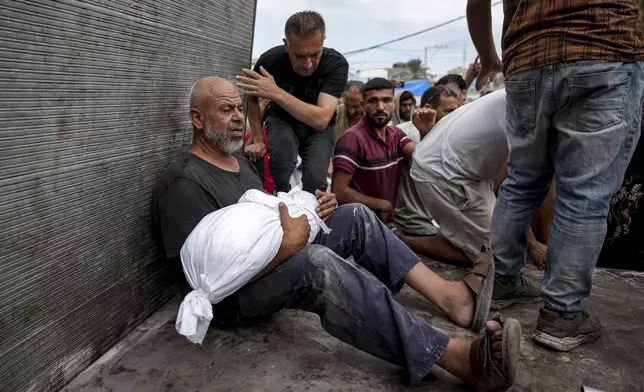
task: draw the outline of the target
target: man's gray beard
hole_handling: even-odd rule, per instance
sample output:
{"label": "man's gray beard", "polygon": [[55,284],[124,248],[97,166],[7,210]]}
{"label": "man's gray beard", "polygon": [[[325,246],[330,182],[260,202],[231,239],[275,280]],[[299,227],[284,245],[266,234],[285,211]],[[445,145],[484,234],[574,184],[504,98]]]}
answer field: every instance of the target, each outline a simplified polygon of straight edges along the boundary
{"label": "man's gray beard", "polygon": [[[209,141],[213,143],[216,148],[225,153],[230,154],[235,152],[241,149],[243,145],[243,138],[234,138],[229,135],[228,131],[222,131],[211,128],[213,127],[207,121],[204,125],[204,135]],[[235,128],[231,128],[231,130],[235,130]]]}

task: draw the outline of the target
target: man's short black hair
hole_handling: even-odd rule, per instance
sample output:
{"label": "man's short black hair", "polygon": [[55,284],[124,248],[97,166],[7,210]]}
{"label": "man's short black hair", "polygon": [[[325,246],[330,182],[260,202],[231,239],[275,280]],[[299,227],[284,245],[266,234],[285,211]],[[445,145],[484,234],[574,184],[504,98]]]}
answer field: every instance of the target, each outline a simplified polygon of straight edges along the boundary
{"label": "man's short black hair", "polygon": [[303,38],[311,38],[320,32],[324,38],[325,34],[325,23],[323,17],[318,12],[312,11],[302,11],[292,15],[287,21],[285,27],[285,36],[287,40],[293,35]]}
{"label": "man's short black hair", "polygon": [[441,96],[444,94],[448,96],[457,97],[457,93],[448,88],[441,86],[435,86],[426,90],[422,95],[420,104],[421,108],[427,104],[431,105],[433,109],[437,109],[441,103]]}
{"label": "man's short black hair", "polygon": [[461,75],[457,74],[448,74],[439,79],[437,83],[435,84],[438,86],[446,86],[449,84],[456,84],[460,90],[464,90],[467,88],[466,83],[464,79]]}
{"label": "man's short black hair", "polygon": [[349,92],[357,93],[361,93],[363,88],[365,84],[364,83],[360,81],[353,80],[348,82],[343,95]]}
{"label": "man's short black hair", "polygon": [[414,103],[416,102],[415,99],[414,95],[409,91],[406,90],[402,92],[398,98],[398,100],[401,104],[404,101],[410,100],[410,99],[414,101]]}
{"label": "man's short black hair", "polygon": [[393,94],[394,89],[393,84],[389,80],[382,78],[375,78],[370,80],[363,86],[362,91],[363,97],[365,97],[367,92],[371,91],[382,90],[391,90]]}

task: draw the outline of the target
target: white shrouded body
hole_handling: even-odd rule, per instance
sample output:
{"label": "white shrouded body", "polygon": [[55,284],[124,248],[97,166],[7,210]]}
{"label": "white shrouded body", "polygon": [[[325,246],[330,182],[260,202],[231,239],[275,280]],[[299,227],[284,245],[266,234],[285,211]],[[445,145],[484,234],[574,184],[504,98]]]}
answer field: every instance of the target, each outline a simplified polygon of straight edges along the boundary
{"label": "white shrouded body", "polygon": [[307,216],[311,231],[308,242],[312,242],[321,229],[326,233],[331,231],[318,216],[316,210],[318,203],[315,196],[296,187],[288,193],[279,193],[277,197],[258,190],[248,190],[240,199],[237,204],[218,210],[204,217],[191,233],[181,249],[181,258],[184,273],[188,282],[194,290],[186,296],[180,307],[176,323],[176,329],[194,343],[202,343],[213,315],[211,304],[216,304],[239,289],[247,283],[275,258],[280,248],[283,236],[278,207],[281,202],[287,205],[290,217]]}

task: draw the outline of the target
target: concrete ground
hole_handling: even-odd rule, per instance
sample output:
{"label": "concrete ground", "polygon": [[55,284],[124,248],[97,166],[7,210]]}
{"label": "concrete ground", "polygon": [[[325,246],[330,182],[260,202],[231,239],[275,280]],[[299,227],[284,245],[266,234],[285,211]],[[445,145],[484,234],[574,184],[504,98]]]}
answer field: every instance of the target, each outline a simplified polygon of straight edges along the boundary
{"label": "concrete ground", "polygon": [[[179,302],[174,300],[151,318],[63,390],[67,392],[132,391],[142,392],[153,391],[218,391],[241,392],[252,391],[465,391],[464,386],[440,369],[433,369],[428,379],[411,387],[402,369],[370,356],[332,338],[322,330],[317,316],[298,311],[282,311],[270,320],[256,326],[229,330],[210,330],[202,346],[193,345],[175,331],[174,322]],[[644,391],[644,274],[603,270],[595,272],[594,292],[585,305],[600,315],[603,326],[603,337],[568,353],[557,353],[534,345],[531,338],[539,305],[509,308],[500,313],[519,319],[523,328],[522,355],[517,383],[512,391],[580,391],[581,384],[605,391]],[[433,306],[408,287],[396,297],[405,307],[434,326],[455,337],[470,337],[474,335],[453,325]],[[463,270],[433,262],[426,263],[437,272],[451,279],[458,279],[464,274]],[[529,270],[530,276],[539,277],[539,271]]]}

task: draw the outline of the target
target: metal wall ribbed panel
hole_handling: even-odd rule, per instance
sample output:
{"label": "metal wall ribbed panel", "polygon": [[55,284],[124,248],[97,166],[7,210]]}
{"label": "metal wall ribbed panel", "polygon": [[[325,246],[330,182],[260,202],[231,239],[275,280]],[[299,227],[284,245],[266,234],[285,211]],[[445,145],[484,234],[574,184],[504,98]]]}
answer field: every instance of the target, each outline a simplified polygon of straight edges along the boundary
{"label": "metal wall ribbed panel", "polygon": [[153,186],[171,159],[189,144],[191,135],[187,114],[188,92],[193,82],[201,76],[218,75],[231,78],[250,61],[255,1],[113,0],[0,1],[0,391],[55,391],[64,385],[173,295],[172,279],[153,240],[150,223],[150,197]]}

